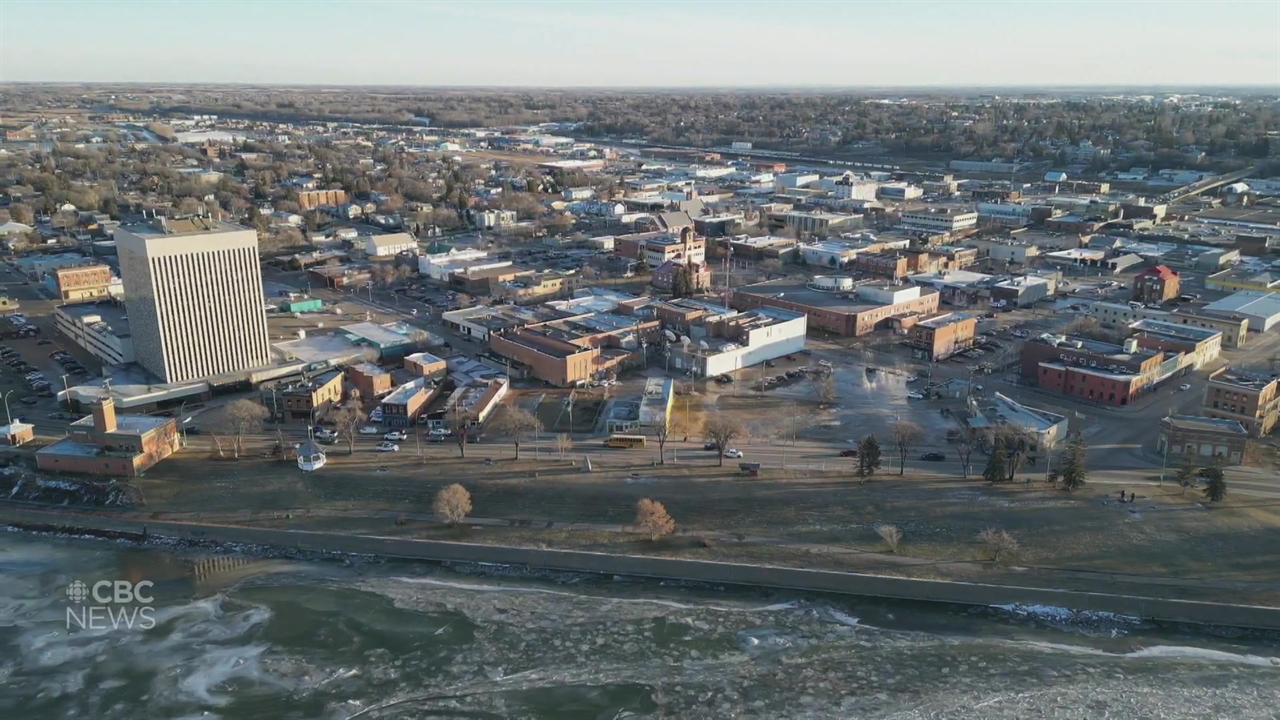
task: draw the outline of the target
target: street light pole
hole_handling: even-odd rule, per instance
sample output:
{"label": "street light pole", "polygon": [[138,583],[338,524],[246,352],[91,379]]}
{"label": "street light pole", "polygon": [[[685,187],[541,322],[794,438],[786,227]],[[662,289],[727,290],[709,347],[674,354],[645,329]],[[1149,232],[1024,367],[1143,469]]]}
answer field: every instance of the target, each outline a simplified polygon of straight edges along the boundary
{"label": "street light pole", "polygon": [[1166,422],[1171,417],[1167,414],[1161,423],[1161,432],[1163,434],[1163,440],[1164,450],[1162,460],[1162,466],[1158,484],[1162,486],[1166,471],[1170,444],[1172,433],[1171,421],[1166,432]]}
{"label": "street light pole", "polygon": [[71,398],[69,392],[69,385],[67,381],[68,375],[64,373],[61,377],[64,384],[64,392],[66,395],[67,409],[69,413],[71,410]]}
{"label": "street light pole", "polygon": [[4,393],[4,403],[6,415],[7,423],[12,425],[12,417],[9,410],[8,399],[9,394],[11,394],[14,390],[10,390]]}

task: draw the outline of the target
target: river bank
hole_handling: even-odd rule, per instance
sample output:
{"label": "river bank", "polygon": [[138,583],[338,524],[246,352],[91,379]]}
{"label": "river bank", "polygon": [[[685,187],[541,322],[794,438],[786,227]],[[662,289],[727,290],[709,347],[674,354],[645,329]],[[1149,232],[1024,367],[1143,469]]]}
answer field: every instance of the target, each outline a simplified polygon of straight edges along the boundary
{"label": "river bank", "polygon": [[[424,717],[498,717],[516,720],[672,720],[693,717],[813,720],[945,718],[952,720],[1271,717],[1278,703],[1275,633],[1165,624],[1032,607],[982,608],[570,573],[538,572],[515,567],[352,557],[326,562],[320,552],[225,546],[149,536],[146,543],[10,531],[0,537],[0,715],[8,720],[43,720],[60,717],[130,720],[139,716],[231,720],[407,720]],[[67,626],[68,586],[120,578],[149,579],[155,627],[84,630]],[[218,550],[251,560],[243,566],[202,569]]]}
{"label": "river bank", "polygon": [[44,510],[27,507],[0,506],[0,523],[26,530],[136,538],[162,537],[184,542],[236,546],[251,546],[327,554],[379,556],[398,559],[522,566],[546,571],[629,576],[677,581],[768,588],[972,606],[1045,606],[1178,623],[1228,626],[1280,632],[1280,608],[1190,601],[1093,592],[920,579],[797,568],[660,557],[479,544],[366,535],[132,518],[99,513]]}

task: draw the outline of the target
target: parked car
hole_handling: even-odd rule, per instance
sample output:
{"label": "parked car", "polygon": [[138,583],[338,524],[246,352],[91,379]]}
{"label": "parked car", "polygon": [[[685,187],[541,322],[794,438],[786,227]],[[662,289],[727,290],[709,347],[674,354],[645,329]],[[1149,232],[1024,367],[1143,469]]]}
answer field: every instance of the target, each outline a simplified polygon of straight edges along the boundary
{"label": "parked car", "polygon": [[724,457],[734,459],[739,459],[743,457],[743,454],[741,450],[734,448],[730,448],[724,451]]}
{"label": "parked car", "polygon": [[374,426],[364,426],[359,429],[359,435],[376,435],[380,433],[379,427]]}
{"label": "parked car", "polygon": [[1192,385],[1188,383],[1184,383],[1179,386],[1179,390],[1182,391],[1186,391],[1191,389]]}
{"label": "parked car", "polygon": [[933,452],[928,452],[921,455],[921,461],[945,461],[945,456],[943,453]]}
{"label": "parked car", "polygon": [[859,457],[859,449],[845,449],[840,452],[840,457],[849,457],[854,458]]}
{"label": "parked car", "polygon": [[390,442],[383,442],[376,446],[375,450],[378,452],[398,452],[399,446]]}
{"label": "parked car", "polygon": [[923,393],[912,391],[907,394],[907,398],[915,400],[921,400],[925,399],[925,395]]}
{"label": "parked car", "polygon": [[408,436],[404,431],[389,431],[383,435],[385,441],[402,441],[406,440]]}
{"label": "parked car", "polygon": [[37,398],[31,397],[24,397],[19,400],[20,404],[29,405],[33,405],[38,402]]}

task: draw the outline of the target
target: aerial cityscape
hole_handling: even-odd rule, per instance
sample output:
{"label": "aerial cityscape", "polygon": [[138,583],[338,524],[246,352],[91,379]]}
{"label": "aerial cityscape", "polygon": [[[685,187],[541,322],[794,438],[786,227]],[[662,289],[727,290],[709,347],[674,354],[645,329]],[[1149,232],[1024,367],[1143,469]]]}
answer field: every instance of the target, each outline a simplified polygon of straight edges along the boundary
{"label": "aerial cityscape", "polygon": [[[0,574],[0,712],[4,717],[405,718],[1270,718],[1280,701],[1280,9],[1266,3],[1224,3],[1257,16],[1207,19],[1239,44],[1241,74],[1179,61],[1096,75],[1094,57],[1043,82],[1017,75],[994,50],[969,46],[970,76],[926,54],[877,80],[804,72],[804,48],[788,75],[725,56],[681,79],[670,57],[733,4],[654,5],[679,29],[641,49],[662,24],[633,2],[597,10],[621,26],[618,48],[583,41],[583,19],[559,29],[543,14],[582,13],[578,3],[318,3],[316,48],[352,13],[438,12],[476,37],[531,32],[505,81],[495,59],[431,56],[454,76],[406,65],[376,80],[388,48],[362,38],[337,69],[327,57],[295,72],[306,32],[269,51],[252,40],[300,3],[273,4],[234,48],[216,40],[232,11],[185,47],[171,34],[201,25],[203,2],[146,23],[174,64],[143,72],[125,49],[34,58],[35,2],[0,10],[0,385],[5,415],[0,432]],[[128,3],[63,4],[48,12],[120,24]],[[830,29],[790,16],[778,26],[832,38],[849,9],[833,6]],[[1182,3],[1163,20],[1168,37],[1192,37],[1194,16]],[[764,8],[746,3],[725,28],[749,30]],[[663,74],[616,68],[651,54]],[[560,75],[546,65],[557,32],[564,34]],[[824,46],[813,62],[838,63],[846,50]],[[1115,23],[1149,5],[1117,2]],[[847,49],[850,70],[876,62]]]}

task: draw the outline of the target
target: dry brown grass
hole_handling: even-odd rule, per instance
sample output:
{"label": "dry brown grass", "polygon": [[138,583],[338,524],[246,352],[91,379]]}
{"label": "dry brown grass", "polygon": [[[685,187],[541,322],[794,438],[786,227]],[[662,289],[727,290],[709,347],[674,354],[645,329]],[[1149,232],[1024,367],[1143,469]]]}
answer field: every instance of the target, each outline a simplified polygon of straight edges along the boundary
{"label": "dry brown grass", "polygon": [[[1124,588],[1135,593],[1192,594],[1191,589],[1162,583],[1202,580],[1203,593],[1280,600],[1280,501],[1236,498],[1207,510],[1194,494],[1182,499],[1176,487],[1150,488],[1136,504],[1118,504],[1109,490],[1087,489],[1074,495],[1036,485],[990,486],[975,481],[885,478],[863,485],[834,473],[774,473],[762,479],[743,479],[733,467],[683,466],[637,467],[629,471],[588,473],[561,461],[504,460],[487,467],[472,459],[435,457],[425,466],[409,452],[387,462],[387,472],[378,472],[367,454],[348,457],[337,452],[323,472],[305,475],[286,464],[255,460],[210,465],[188,454],[159,465],[139,482],[153,511],[199,512],[210,518],[235,518],[244,508],[263,511],[349,511],[374,518],[305,518],[296,512],[290,526],[412,536],[436,531],[430,517],[432,498],[441,487],[461,480],[471,493],[475,517],[519,519],[524,527],[482,527],[465,531],[470,541],[587,548],[605,551],[637,551],[632,535],[607,531],[633,523],[636,504],[642,498],[658,499],[681,524],[677,535],[642,552],[674,551],[676,538],[689,538],[686,556],[959,578],[981,572],[1019,582],[1044,581],[1060,586]],[[988,557],[977,535],[991,525],[1010,532],[1021,544],[1012,569],[975,571]],[[901,528],[906,556],[931,561],[929,565],[909,566],[891,563],[875,527],[886,522]],[[546,529],[550,522],[600,524],[600,530]],[[712,547],[702,547],[698,537],[713,537]],[[1139,576],[1138,580],[1113,578],[1112,573]],[[402,527],[393,523],[401,515],[410,518]]]}

